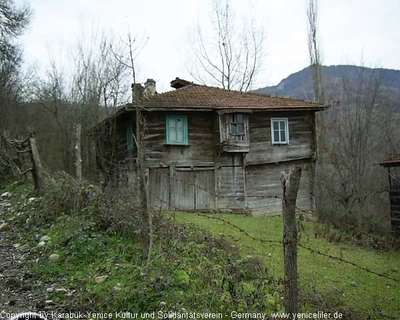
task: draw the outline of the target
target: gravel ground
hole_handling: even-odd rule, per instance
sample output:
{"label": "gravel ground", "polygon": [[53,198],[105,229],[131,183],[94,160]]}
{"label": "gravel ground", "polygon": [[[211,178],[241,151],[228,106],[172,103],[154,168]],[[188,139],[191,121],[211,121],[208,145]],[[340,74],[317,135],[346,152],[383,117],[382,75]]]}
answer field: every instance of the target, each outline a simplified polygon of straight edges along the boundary
{"label": "gravel ground", "polygon": [[[44,314],[49,319],[57,318],[56,312],[68,312],[73,304],[73,300],[69,295],[66,289],[59,287],[59,284],[43,284],[29,269],[29,265],[35,262],[38,257],[38,250],[27,245],[20,245],[22,232],[27,232],[23,225],[23,219],[16,219],[17,213],[13,213],[12,206],[10,200],[11,196],[0,195],[0,319],[7,319],[11,315],[22,312],[38,312]],[[57,304],[52,301],[48,296],[55,291],[60,292],[65,290],[65,303]]]}

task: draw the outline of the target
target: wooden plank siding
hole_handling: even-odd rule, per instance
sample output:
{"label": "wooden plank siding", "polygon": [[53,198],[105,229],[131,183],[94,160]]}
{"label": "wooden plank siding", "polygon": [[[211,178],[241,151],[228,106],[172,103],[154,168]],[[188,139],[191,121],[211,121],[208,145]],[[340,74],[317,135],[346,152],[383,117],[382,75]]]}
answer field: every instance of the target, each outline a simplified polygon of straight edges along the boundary
{"label": "wooden plank siding", "polygon": [[281,214],[282,206],[282,188],[280,178],[282,170],[288,173],[291,167],[299,163],[303,167],[297,201],[298,208],[305,210],[311,210],[313,203],[313,195],[312,184],[310,181],[310,177],[314,164],[314,162],[300,161],[275,164],[267,164],[250,166],[246,167],[247,202],[249,210],[252,214],[257,216],[264,215],[276,215]]}
{"label": "wooden plank siding", "polygon": [[[164,164],[168,164],[172,162],[177,166],[214,166],[214,114],[210,112],[148,112],[146,115],[147,130],[144,138],[145,158],[146,166],[159,166]],[[166,114],[173,115],[183,115],[187,117],[188,123],[188,146],[178,145],[166,145]]]}
{"label": "wooden plank siding", "polygon": [[393,236],[397,237],[398,239],[400,236],[400,190],[390,190],[389,193],[391,212],[391,223]]}
{"label": "wooden plank siding", "polygon": [[172,166],[169,168],[149,168],[149,195],[150,203],[153,208],[164,210],[185,210],[190,211],[197,210],[210,211],[215,209],[214,180],[214,168],[205,168],[193,170],[190,168],[176,168]]}
{"label": "wooden plank siding", "polygon": [[[220,146],[221,140],[221,128],[219,124],[219,116],[216,112],[192,111],[158,111],[156,112],[144,112],[146,127],[144,138],[145,166],[148,171],[149,202],[154,209],[168,210],[248,212],[255,215],[281,214],[281,200],[273,197],[282,195],[280,180],[281,171],[288,172],[294,164],[303,164],[303,170],[297,204],[299,208],[307,210],[313,208],[313,177],[315,150],[314,127],[314,112],[257,112],[247,114],[249,126],[249,152],[224,152]],[[186,116],[188,125],[188,145],[167,145],[166,140],[166,115]],[[288,118],[289,126],[289,145],[271,145],[271,117]],[[126,159],[132,159],[132,152],[125,151],[120,154]],[[121,129],[121,144],[126,143],[125,130]],[[127,161],[128,172],[132,172],[132,164]],[[135,183],[133,176],[127,182]],[[127,125],[125,120],[121,125]]]}
{"label": "wooden plank siding", "polygon": [[223,155],[219,157],[216,164],[217,168],[216,172],[218,205],[217,209],[229,209],[235,212],[242,212],[246,211],[245,186],[245,173],[243,165],[243,157],[241,154],[233,153],[223,153]]}
{"label": "wooden plank siding", "polygon": [[[279,113],[254,113],[249,115],[250,137],[250,150],[246,157],[246,164],[252,165],[255,164],[276,163],[284,161],[291,161],[300,159],[315,158],[315,145],[313,124],[314,122],[314,113],[307,113],[281,112]],[[271,136],[271,117],[288,118],[289,132],[289,144],[285,145],[272,145]]]}
{"label": "wooden plank siding", "polygon": [[149,200],[152,207],[158,210],[166,210],[170,208],[170,191],[169,172],[168,168],[150,168],[149,171],[148,191],[149,195]]}

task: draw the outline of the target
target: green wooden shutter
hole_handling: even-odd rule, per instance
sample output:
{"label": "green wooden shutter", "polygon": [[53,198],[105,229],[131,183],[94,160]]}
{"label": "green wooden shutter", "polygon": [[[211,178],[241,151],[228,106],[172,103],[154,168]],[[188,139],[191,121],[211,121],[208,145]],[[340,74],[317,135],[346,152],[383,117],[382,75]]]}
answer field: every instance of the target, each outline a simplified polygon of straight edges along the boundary
{"label": "green wooden shutter", "polygon": [[134,149],[134,145],[133,132],[132,118],[130,118],[127,123],[126,130],[126,136],[127,150],[131,150]]}
{"label": "green wooden shutter", "polygon": [[177,144],[188,145],[188,131],[187,116],[167,115],[166,118],[166,144]]}

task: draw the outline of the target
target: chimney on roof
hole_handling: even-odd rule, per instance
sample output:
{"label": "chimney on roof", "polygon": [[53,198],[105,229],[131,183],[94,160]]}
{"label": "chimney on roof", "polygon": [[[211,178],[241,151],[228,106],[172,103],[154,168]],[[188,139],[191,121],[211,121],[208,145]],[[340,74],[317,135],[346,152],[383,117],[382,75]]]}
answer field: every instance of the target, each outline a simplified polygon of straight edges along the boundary
{"label": "chimney on roof", "polygon": [[171,83],[171,87],[178,89],[186,86],[192,84],[192,82],[182,79],[181,79],[178,77],[176,77],[174,81],[173,79],[170,83]]}
{"label": "chimney on roof", "polygon": [[132,92],[132,103],[135,104],[139,103],[143,100],[143,96],[144,88],[141,84],[137,83],[133,83],[131,86]]}
{"label": "chimney on roof", "polygon": [[147,80],[144,85],[145,85],[144,90],[144,98],[149,97],[156,94],[156,81],[152,79],[147,79]]}

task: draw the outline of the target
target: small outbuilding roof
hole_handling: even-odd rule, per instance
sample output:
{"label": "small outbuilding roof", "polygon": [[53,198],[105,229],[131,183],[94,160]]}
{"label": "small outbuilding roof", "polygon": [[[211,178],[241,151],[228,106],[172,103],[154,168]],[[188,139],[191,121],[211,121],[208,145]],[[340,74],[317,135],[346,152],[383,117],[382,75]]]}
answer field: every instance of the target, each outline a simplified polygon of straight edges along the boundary
{"label": "small outbuilding roof", "polygon": [[386,167],[391,167],[400,166],[400,154],[399,154],[392,156],[380,162],[380,165]]}

